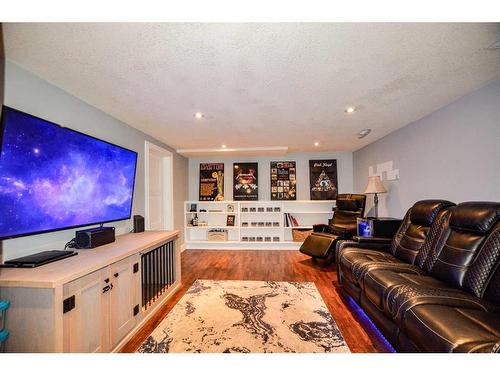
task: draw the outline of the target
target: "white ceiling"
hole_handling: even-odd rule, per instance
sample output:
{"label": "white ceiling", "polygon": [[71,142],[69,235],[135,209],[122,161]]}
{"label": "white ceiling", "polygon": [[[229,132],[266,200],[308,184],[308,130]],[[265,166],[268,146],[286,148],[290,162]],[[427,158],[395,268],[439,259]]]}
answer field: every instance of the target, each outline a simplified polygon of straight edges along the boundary
{"label": "white ceiling", "polygon": [[[286,146],[290,152],[305,151],[352,151],[428,114],[492,80],[500,78],[500,50],[485,49],[500,38],[500,24],[398,24],[364,23],[190,24],[173,23],[155,24],[124,23],[102,24],[68,23],[29,23],[25,24],[4,24],[5,51],[8,59],[98,108],[178,149],[213,149],[225,144],[229,149],[280,146]],[[365,128],[373,128],[372,134],[361,140],[355,134]],[[343,111],[348,106],[356,106],[360,109],[350,116]],[[198,110],[208,117],[197,121],[192,114]],[[313,147],[314,141],[320,141],[320,147]]]}

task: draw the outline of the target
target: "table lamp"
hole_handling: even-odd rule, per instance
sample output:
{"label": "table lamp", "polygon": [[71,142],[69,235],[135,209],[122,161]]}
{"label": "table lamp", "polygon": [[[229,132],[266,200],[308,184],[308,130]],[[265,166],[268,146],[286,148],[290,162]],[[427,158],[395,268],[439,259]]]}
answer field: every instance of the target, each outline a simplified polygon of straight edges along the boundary
{"label": "table lamp", "polygon": [[376,175],[378,176],[370,176],[368,179],[368,183],[366,188],[364,192],[366,194],[375,194],[374,197],[374,214],[377,219],[378,215],[378,193],[386,193],[387,191],[381,181],[380,176]]}

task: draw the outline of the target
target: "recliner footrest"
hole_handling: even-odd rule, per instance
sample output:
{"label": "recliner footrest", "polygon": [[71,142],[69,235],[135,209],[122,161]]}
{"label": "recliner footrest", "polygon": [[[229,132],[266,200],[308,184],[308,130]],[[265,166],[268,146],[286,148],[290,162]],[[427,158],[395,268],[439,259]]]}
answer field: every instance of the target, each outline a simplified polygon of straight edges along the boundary
{"label": "recliner footrest", "polygon": [[335,248],[337,241],[342,238],[340,236],[330,235],[326,234],[314,233],[307,237],[300,248],[300,252],[307,255],[317,258],[324,259],[328,257]]}

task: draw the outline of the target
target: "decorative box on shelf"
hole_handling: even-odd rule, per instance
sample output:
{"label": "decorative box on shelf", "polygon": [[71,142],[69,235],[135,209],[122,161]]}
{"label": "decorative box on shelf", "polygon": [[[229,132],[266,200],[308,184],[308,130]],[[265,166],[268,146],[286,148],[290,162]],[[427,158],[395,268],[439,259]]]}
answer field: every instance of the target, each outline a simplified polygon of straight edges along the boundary
{"label": "decorative box on shelf", "polygon": [[292,231],[292,237],[294,242],[302,242],[313,232],[312,229],[301,229],[293,228]]}
{"label": "decorative box on shelf", "polygon": [[207,240],[210,241],[227,241],[228,239],[228,231],[225,229],[211,229],[207,231]]}

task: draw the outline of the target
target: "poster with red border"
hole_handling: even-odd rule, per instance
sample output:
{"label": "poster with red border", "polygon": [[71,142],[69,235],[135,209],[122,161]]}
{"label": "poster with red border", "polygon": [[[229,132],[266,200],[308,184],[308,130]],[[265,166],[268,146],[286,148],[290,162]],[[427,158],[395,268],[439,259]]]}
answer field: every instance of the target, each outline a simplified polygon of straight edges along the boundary
{"label": "poster with red border", "polygon": [[258,200],[258,162],[248,162],[246,163],[233,163],[233,200],[238,201],[245,201]]}

